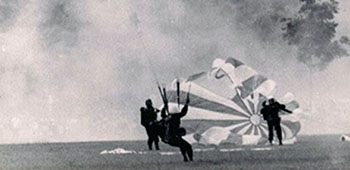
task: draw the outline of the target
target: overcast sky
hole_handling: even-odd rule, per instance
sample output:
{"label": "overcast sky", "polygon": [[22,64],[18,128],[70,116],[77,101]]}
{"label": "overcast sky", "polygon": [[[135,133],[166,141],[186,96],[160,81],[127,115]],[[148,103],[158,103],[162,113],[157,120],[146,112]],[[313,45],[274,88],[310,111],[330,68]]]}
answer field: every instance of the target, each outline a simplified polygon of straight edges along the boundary
{"label": "overcast sky", "polygon": [[[281,94],[289,91],[294,93],[302,108],[308,111],[309,120],[302,120],[302,133],[307,134],[330,133],[350,133],[350,75],[350,58],[337,59],[324,70],[314,72],[311,77],[306,66],[296,61],[295,51],[280,40],[281,32],[278,25],[272,25],[271,16],[292,15],[298,8],[294,0],[265,0],[256,2],[255,0],[239,1],[204,1],[154,0],[150,1],[78,0],[0,0],[0,143],[47,142],[135,139],[145,139],[144,130],[139,123],[139,107],[143,105],[145,99],[157,93],[153,75],[150,68],[154,69],[162,83],[168,83],[177,76],[183,77],[199,71],[207,70],[215,58],[236,57],[262,74],[276,81]],[[336,18],[339,24],[337,35],[350,35],[350,10],[350,1],[341,0],[339,13]]]}

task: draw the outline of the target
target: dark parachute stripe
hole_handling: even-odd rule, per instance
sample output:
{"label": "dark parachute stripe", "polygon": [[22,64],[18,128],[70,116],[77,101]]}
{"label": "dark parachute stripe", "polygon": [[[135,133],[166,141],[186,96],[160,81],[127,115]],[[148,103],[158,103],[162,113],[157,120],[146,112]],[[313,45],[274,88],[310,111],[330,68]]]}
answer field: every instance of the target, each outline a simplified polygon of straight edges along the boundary
{"label": "dark parachute stripe", "polygon": [[267,128],[268,126],[267,125],[267,121],[264,120],[260,125],[261,126]]}
{"label": "dark parachute stripe", "polygon": [[295,100],[291,101],[291,102],[286,104],[286,109],[292,111],[298,108],[299,108],[299,106],[298,102],[297,102]]}
{"label": "dark parachute stripe", "polygon": [[181,126],[185,128],[187,132],[187,134],[193,133],[197,133],[201,134],[210,128],[214,126],[225,127],[240,123],[248,121],[246,120],[210,120],[198,119],[194,119],[188,120],[190,119],[185,119],[183,120],[182,121]]}
{"label": "dark parachute stripe", "polygon": [[220,144],[230,144],[228,145],[237,144],[242,144],[242,136],[240,135],[234,134],[232,133],[228,135],[227,139],[221,142]]}
{"label": "dark parachute stripe", "polygon": [[[211,101],[190,93],[190,102],[189,106],[198,108],[212,111],[217,112],[240,116],[247,118],[248,116],[232,108],[213,101]],[[177,103],[177,95],[176,91],[167,91],[168,102]],[[186,100],[187,94],[186,92],[180,91],[180,104],[185,104]]]}
{"label": "dark parachute stripe", "polygon": [[[281,123],[281,130],[282,136],[282,140],[286,138],[286,134],[285,127],[284,129]],[[277,138],[277,132],[274,127],[273,131],[274,139]]]}
{"label": "dark parachute stripe", "polygon": [[256,110],[257,114],[262,114],[260,112],[262,108],[262,104],[265,100],[266,101],[267,98],[264,96],[260,94],[259,95],[259,102],[257,108],[257,112]]}
{"label": "dark parachute stripe", "polygon": [[197,80],[198,79],[207,73],[205,72],[199,72],[201,73],[197,73],[192,75],[187,78],[186,82],[191,81]]}
{"label": "dark parachute stripe", "polygon": [[281,125],[282,136],[282,140],[283,139],[287,137],[287,132],[286,134],[285,127],[284,129]]}
{"label": "dark parachute stripe", "polygon": [[[282,120],[281,124],[282,124],[292,131],[292,136],[288,136],[288,137],[292,137],[296,136],[296,135],[300,130],[301,126],[300,122],[295,122],[288,120]],[[283,130],[283,127],[282,128]]]}
{"label": "dark parachute stripe", "polygon": [[265,131],[264,130],[264,129],[268,131],[268,129],[262,126],[257,127],[260,129],[261,135],[262,137],[267,138],[268,134],[267,135]]}
{"label": "dark parachute stripe", "polygon": [[254,126],[254,135],[258,135],[258,127],[256,126]]}
{"label": "dark parachute stripe", "polygon": [[254,126],[255,125],[250,125],[250,126],[246,132],[243,134],[247,134],[250,135],[252,133]]}
{"label": "dark parachute stripe", "polygon": [[260,86],[263,82],[267,80],[267,78],[262,76],[263,75],[255,75],[243,81],[242,84],[244,86],[238,87],[241,92],[241,96],[244,98],[245,98],[251,94],[256,88]]}
{"label": "dark parachute stripe", "polygon": [[254,103],[248,100],[249,106],[251,110],[252,114],[251,112],[252,115],[257,113],[255,111],[255,107]]}
{"label": "dark parachute stripe", "polygon": [[[265,121],[261,123],[259,127],[262,131],[262,135],[263,133],[266,138],[268,136],[267,132],[268,134],[268,130],[267,121],[266,123]],[[264,130],[265,128],[266,132],[262,130]]]}
{"label": "dark parachute stripe", "polygon": [[242,100],[240,96],[236,94],[232,100],[234,102],[247,113],[251,114],[250,113],[250,112],[246,105],[245,104]]}
{"label": "dark parachute stripe", "polygon": [[[220,79],[224,77],[224,76],[228,76],[227,73],[220,68],[219,71],[216,72],[215,77],[215,78]],[[221,75],[218,74],[222,73],[221,74]]]}
{"label": "dark parachute stripe", "polygon": [[228,63],[232,64],[235,68],[236,68],[241,65],[242,65],[244,64],[240,61],[236,59],[232,58],[228,58],[228,60],[227,58],[225,62]]}
{"label": "dark parachute stripe", "polygon": [[249,121],[246,122],[246,123],[234,128],[234,129],[231,130],[231,132],[236,134],[245,127],[251,125]]}

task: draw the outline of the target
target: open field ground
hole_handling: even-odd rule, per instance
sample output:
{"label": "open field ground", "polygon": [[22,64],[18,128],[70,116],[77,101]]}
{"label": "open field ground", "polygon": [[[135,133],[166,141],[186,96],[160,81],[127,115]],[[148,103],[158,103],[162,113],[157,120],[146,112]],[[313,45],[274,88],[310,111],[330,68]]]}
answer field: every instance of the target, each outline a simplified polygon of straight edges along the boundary
{"label": "open field ground", "polygon": [[[24,144],[12,145],[0,145],[0,169],[82,169],[86,170],[91,169],[147,169],[151,170],[162,169],[189,169],[193,170],[214,169],[278,169],[282,170],[291,169],[350,169],[350,142],[339,142],[339,135],[323,135],[321,136],[300,136],[297,143],[292,145],[276,146],[267,146],[263,145],[251,146],[222,146],[218,147],[208,146],[194,146],[194,162],[182,162],[182,158],[177,148],[173,148],[166,145],[161,144],[161,151],[148,151],[146,145],[145,141],[85,142],[81,143]],[[120,154],[116,152],[115,148],[122,148],[133,153]]]}

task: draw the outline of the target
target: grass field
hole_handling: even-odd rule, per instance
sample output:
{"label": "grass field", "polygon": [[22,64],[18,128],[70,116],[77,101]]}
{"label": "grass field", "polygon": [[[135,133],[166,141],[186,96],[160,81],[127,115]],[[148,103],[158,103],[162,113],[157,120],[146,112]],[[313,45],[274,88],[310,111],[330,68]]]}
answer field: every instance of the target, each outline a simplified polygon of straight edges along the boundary
{"label": "grass field", "polygon": [[[300,136],[297,143],[292,145],[276,146],[267,146],[263,145],[253,146],[224,146],[216,147],[210,146],[204,147],[209,150],[199,151],[204,146],[194,146],[195,151],[194,156],[195,162],[182,162],[182,156],[178,153],[178,149],[162,144],[161,151],[147,151],[145,141],[86,142],[82,143],[64,143],[40,144],[0,145],[0,169],[82,169],[86,170],[93,169],[147,169],[151,170],[164,169],[189,169],[193,170],[198,169],[202,170],[207,169],[277,169],[281,170],[294,169],[350,169],[350,142],[339,142],[339,135],[325,135],[323,136]],[[99,154],[105,150],[112,150],[116,148],[122,148],[135,151],[137,153],[125,154]]]}

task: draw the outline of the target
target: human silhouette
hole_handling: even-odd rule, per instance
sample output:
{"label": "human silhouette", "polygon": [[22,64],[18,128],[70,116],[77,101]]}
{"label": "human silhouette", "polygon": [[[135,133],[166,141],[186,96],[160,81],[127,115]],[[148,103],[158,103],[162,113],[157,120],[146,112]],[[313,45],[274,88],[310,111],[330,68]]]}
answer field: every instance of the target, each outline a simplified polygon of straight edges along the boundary
{"label": "human silhouette", "polygon": [[280,123],[281,123],[281,119],[279,115],[279,111],[281,110],[285,111],[289,113],[293,113],[285,108],[285,105],[279,103],[273,98],[270,99],[266,101],[268,102],[265,101],[262,103],[263,107],[261,110],[261,114],[263,114],[263,117],[267,122],[269,134],[268,135],[268,139],[271,145],[272,145],[273,137],[273,131],[275,128],[277,135],[277,137],[279,141],[279,145],[283,145],[282,140],[282,133]]}
{"label": "human silhouette", "polygon": [[145,128],[148,136],[148,140],[147,143],[150,151],[151,149],[152,151],[152,145],[154,142],[156,150],[159,150],[159,140],[156,127],[157,119],[157,114],[159,111],[158,109],[154,108],[152,103],[151,99],[147,99],[145,103],[146,105],[146,109],[145,107],[141,107],[140,109],[141,115],[141,126],[142,124]]}
{"label": "human silhouette", "polygon": [[[191,144],[190,144],[185,140],[181,137],[186,134],[186,130],[184,128],[180,127],[181,122],[181,118],[185,116],[186,115],[188,110],[189,98],[187,98],[185,106],[179,111],[177,107],[173,106],[169,108],[168,103],[165,103],[161,113],[162,119],[159,125],[158,131],[163,142],[170,145],[175,147],[179,147],[181,152],[183,156],[183,159],[186,163],[188,160],[193,161],[193,152]],[[165,114],[168,110],[169,114]]]}

